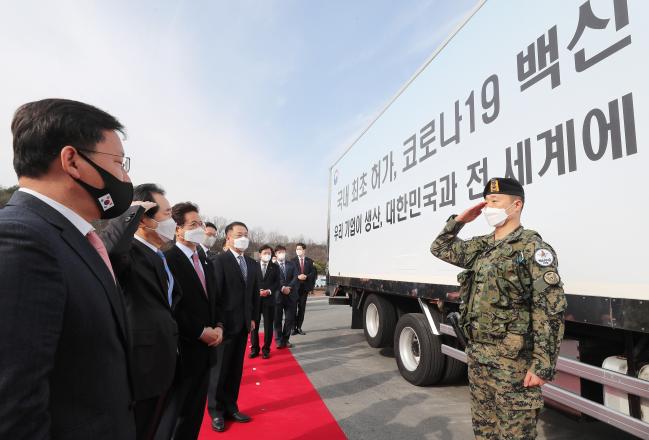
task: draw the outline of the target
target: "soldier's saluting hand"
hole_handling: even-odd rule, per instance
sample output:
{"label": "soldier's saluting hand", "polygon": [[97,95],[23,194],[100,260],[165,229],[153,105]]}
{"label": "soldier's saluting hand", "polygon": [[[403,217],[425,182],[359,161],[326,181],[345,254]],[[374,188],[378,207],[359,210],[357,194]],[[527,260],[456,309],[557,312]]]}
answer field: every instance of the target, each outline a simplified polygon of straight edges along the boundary
{"label": "soldier's saluting hand", "polygon": [[[521,226],[520,219],[525,200],[523,187],[515,179],[495,178],[488,182],[483,193],[484,201],[456,216],[451,216],[440,234],[431,245],[432,255],[464,269],[457,277],[461,286],[460,327],[468,340],[467,351],[473,427],[476,438],[504,438],[535,439],[538,414],[543,402],[540,386],[554,377],[560,343],[563,337],[566,302],[555,252],[535,231],[525,229]],[[456,236],[465,224],[474,220],[482,214],[495,231],[466,241]]]}

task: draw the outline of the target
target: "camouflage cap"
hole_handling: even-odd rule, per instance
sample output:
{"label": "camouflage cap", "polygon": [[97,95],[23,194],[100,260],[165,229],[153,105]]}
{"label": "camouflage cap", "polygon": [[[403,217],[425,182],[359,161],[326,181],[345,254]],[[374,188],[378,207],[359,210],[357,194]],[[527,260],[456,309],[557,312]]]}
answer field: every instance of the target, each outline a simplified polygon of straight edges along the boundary
{"label": "camouflage cap", "polygon": [[509,195],[520,196],[524,200],[525,196],[523,187],[516,179],[510,178],[491,178],[487,183],[483,192],[483,198],[490,194],[504,194]]}

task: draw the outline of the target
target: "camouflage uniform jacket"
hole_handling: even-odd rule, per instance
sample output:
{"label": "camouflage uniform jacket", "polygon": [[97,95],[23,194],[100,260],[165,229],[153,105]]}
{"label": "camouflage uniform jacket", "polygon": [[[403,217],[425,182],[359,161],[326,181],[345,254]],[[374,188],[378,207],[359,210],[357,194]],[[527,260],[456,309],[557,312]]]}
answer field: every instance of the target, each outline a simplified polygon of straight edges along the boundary
{"label": "camouflage uniform jacket", "polygon": [[468,353],[479,362],[498,366],[500,357],[512,359],[529,358],[529,370],[544,380],[550,380],[554,377],[557,358],[564,328],[563,313],[566,307],[563,285],[557,271],[558,262],[554,250],[544,242],[538,233],[520,227],[501,240],[495,242],[494,233],[462,241],[457,235],[464,225],[452,216],[431,246],[431,253],[442,260],[465,269],[458,276],[462,301],[460,308],[461,316],[461,325],[469,339]]}

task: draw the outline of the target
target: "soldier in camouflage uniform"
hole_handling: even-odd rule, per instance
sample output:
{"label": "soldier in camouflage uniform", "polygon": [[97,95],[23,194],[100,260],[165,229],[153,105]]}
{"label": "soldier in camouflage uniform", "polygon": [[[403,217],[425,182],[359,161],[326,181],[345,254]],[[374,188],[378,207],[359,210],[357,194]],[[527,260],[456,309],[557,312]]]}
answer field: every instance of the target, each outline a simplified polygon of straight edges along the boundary
{"label": "soldier in camouflage uniform", "polygon": [[[473,427],[476,439],[535,439],[539,411],[543,404],[541,385],[553,379],[560,343],[563,337],[566,302],[562,282],[557,270],[558,263],[554,250],[534,231],[523,228],[519,221],[524,202],[523,187],[514,179],[498,178],[489,180],[483,194],[486,200],[457,216],[452,216],[431,246],[432,255],[464,269],[458,276],[462,301],[460,309],[460,326],[468,342],[467,350]],[[495,231],[490,234],[466,240],[459,239],[457,235],[465,224],[477,218],[482,212]]]}

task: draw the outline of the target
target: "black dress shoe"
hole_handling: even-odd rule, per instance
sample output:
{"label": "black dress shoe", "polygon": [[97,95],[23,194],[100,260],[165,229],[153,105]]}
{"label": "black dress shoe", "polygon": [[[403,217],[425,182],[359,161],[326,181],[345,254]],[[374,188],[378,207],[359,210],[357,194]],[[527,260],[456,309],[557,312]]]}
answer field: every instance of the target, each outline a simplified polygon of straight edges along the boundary
{"label": "black dress shoe", "polygon": [[268,352],[263,352],[262,355],[262,359],[266,359],[270,358],[270,353]]}
{"label": "black dress shoe", "polygon": [[289,342],[287,342],[284,346],[284,348],[292,348],[293,346],[293,344]]}
{"label": "black dress shoe", "polygon": [[306,333],[300,328],[296,330],[298,334],[302,335],[306,335]]}
{"label": "black dress shoe", "polygon": [[221,432],[225,431],[225,421],[223,417],[215,417],[212,421],[212,428],[214,431]]}
{"label": "black dress shoe", "polygon": [[276,344],[277,349],[282,349],[286,348],[286,345],[283,343],[277,343],[277,346]]}
{"label": "black dress shoe", "polygon": [[250,351],[249,358],[251,359],[255,358],[259,356],[259,352],[253,351],[251,353]]}
{"label": "black dress shoe", "polygon": [[241,412],[238,411],[233,413],[226,416],[227,418],[239,423],[246,423],[251,421],[251,417]]}
{"label": "black dress shoe", "polygon": [[292,332],[292,335],[296,335],[298,334],[298,330],[296,329],[295,328]]}

